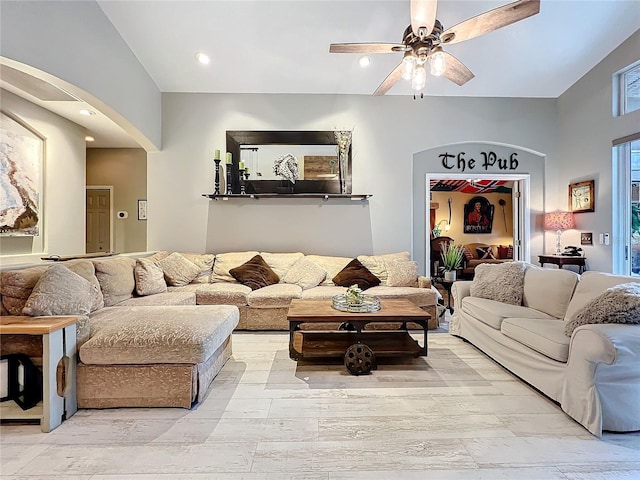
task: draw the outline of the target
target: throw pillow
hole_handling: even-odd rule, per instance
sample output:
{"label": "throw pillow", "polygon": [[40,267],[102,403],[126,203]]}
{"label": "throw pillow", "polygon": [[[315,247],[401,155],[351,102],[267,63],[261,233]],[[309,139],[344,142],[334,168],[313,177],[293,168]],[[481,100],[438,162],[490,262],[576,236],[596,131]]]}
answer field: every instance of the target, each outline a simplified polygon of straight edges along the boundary
{"label": "throw pillow", "polygon": [[63,265],[53,265],[44,272],[36,284],[22,311],[23,315],[36,316],[67,315],[86,315],[90,313],[93,300],[97,287],[91,284],[84,278],[73,272]]}
{"label": "throw pillow", "polygon": [[473,253],[471,251],[468,247],[464,246],[463,247],[463,255],[464,255],[466,260],[469,261],[474,259]]}
{"label": "throw pillow", "polygon": [[326,278],[326,271],[314,262],[304,257],[295,263],[287,273],[283,279],[283,283],[294,284],[300,286],[304,290],[317,286]]}
{"label": "throw pillow", "polygon": [[417,287],[418,283],[418,263],[414,261],[387,261],[386,263],[388,276],[387,279],[387,286],[394,287]]}
{"label": "throw pillow", "polygon": [[209,283],[210,277],[212,273],[215,258],[215,254],[202,254],[181,252],[181,254],[188,260],[192,262],[199,267],[200,271],[198,275],[191,283],[198,284],[204,284]]}
{"label": "throw pillow", "polygon": [[581,325],[592,324],[617,323],[620,324],[640,324],[640,283],[633,282],[631,283],[619,284],[606,290],[600,295],[587,304],[575,317],[572,321],[568,322],[565,327],[565,334],[570,337],[575,329]]}
{"label": "throw pillow", "polygon": [[183,286],[188,284],[200,274],[200,268],[194,263],[190,261],[178,252],[172,252],[169,256],[157,262],[162,270],[167,283],[172,286]]}
{"label": "throw pillow", "polygon": [[231,269],[238,267],[251,259],[259,253],[256,251],[247,251],[243,252],[231,252],[219,254],[216,255],[213,271],[210,281],[211,283],[218,282],[235,282],[234,277],[229,273]]}
{"label": "throw pillow", "polygon": [[496,264],[480,264],[475,267],[475,272],[474,279],[470,287],[470,292],[471,296],[493,300],[504,303],[515,305],[521,305],[523,296],[524,284],[524,277],[526,264],[523,262],[507,262]]}
{"label": "throw pillow", "polygon": [[229,273],[238,281],[244,285],[249,287],[254,290],[278,283],[280,278],[273,271],[260,255],[256,255],[251,259],[238,267],[229,270]]}
{"label": "throw pillow", "polygon": [[386,285],[388,275],[386,262],[393,261],[409,261],[411,260],[409,252],[399,252],[393,253],[369,256],[365,255],[357,256],[357,260],[381,281],[381,285]]}
{"label": "throw pillow", "polygon": [[99,260],[93,260],[97,277],[104,297],[104,305],[108,307],[128,299],[132,297],[135,286],[135,281],[133,272],[135,265],[135,259],[127,257],[118,257]]}
{"label": "throw pillow", "polygon": [[334,276],[332,280],[335,285],[347,287],[357,284],[360,289],[365,290],[380,284],[380,279],[374,275],[356,259],[352,259],[336,276]]}
{"label": "throw pillow", "polygon": [[488,246],[486,247],[477,247],[476,250],[478,257],[478,259],[495,259],[495,257],[493,253],[492,247]]}
{"label": "throw pillow", "polygon": [[167,292],[167,286],[162,268],[154,261],[146,258],[136,259],[136,265],[134,270],[134,274],[136,285],[136,291],[139,296],[144,296]]}

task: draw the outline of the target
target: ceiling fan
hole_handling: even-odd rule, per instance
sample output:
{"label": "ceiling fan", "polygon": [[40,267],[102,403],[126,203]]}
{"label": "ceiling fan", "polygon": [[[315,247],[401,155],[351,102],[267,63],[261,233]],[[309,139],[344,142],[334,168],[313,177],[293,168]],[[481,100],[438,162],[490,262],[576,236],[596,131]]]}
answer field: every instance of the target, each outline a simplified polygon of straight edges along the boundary
{"label": "ceiling fan", "polygon": [[375,96],[383,95],[401,79],[411,80],[414,96],[424,88],[426,81],[425,63],[429,62],[431,74],[437,76],[441,75],[461,86],[473,78],[474,74],[457,58],[443,50],[442,46],[461,42],[488,33],[539,13],[541,0],[521,0],[502,6],[466,20],[446,30],[436,16],[437,0],[410,0],[411,24],[405,30],[401,44],[387,43],[338,43],[330,45],[330,53],[384,53],[403,52],[404,56],[402,61],[387,77],[374,92]]}

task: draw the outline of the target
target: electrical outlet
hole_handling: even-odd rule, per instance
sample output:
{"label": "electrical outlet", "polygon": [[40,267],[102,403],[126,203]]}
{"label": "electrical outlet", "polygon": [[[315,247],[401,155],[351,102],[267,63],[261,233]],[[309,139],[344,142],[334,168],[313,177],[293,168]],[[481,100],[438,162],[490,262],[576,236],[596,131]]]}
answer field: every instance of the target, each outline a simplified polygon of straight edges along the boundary
{"label": "electrical outlet", "polygon": [[605,245],[609,245],[610,243],[610,237],[609,233],[605,233],[604,236],[604,243]]}
{"label": "electrical outlet", "polygon": [[605,234],[601,233],[599,235],[599,244],[602,245],[604,244],[604,235]]}

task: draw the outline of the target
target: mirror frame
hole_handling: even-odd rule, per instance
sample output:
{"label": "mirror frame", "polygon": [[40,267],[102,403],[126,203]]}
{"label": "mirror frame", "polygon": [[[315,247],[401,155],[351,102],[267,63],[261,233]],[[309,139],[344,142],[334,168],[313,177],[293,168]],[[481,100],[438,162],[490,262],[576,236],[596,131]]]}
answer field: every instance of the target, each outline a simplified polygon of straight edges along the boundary
{"label": "mirror frame", "polygon": [[[333,145],[337,146],[334,131],[226,131],[226,151],[232,153],[233,194],[240,194],[239,177],[239,166],[241,146],[269,145]],[[294,185],[285,180],[249,180],[245,182],[246,193],[288,193],[314,193],[351,194],[352,188],[351,172],[352,156],[352,148],[350,144],[347,154],[346,192],[340,192],[340,178],[328,180],[297,180]]]}

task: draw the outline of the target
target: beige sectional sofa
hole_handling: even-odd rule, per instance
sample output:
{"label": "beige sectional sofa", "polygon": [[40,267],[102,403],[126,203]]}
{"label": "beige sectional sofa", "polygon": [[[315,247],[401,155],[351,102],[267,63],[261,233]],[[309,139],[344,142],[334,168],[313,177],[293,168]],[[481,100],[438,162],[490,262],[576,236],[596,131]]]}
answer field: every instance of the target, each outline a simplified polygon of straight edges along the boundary
{"label": "beige sectional sofa", "polygon": [[[597,272],[585,272],[582,276],[568,270],[546,269],[520,262],[510,264],[477,266],[475,281],[459,281],[451,288],[456,308],[450,323],[450,333],[468,341],[559,404],[566,413],[595,435],[601,435],[603,430],[623,432],[640,430],[640,324],[629,324],[640,320],[640,279]],[[512,269],[511,275],[505,275],[506,269]],[[522,275],[517,273],[520,264]]]}
{"label": "beige sectional sofa", "polygon": [[[158,252],[138,258],[124,256],[75,260],[20,269],[5,270],[0,273],[2,315],[35,315],[64,314],[65,303],[76,306],[86,293],[83,315],[78,315],[77,330],[79,361],[77,372],[78,407],[97,408],[132,406],[175,406],[188,407],[202,398],[214,378],[231,354],[231,334],[234,329],[261,330],[288,330],[286,314],[292,298],[327,298],[345,291],[347,287],[337,286],[331,281],[353,258],[261,252],[261,256],[278,277],[278,283],[253,290],[235,279],[230,272],[255,257],[259,252],[233,252],[216,255],[208,254]],[[381,284],[365,291],[383,298],[403,296],[431,313],[434,323],[437,293],[426,278],[417,276],[417,266],[405,253],[357,257],[379,280]],[[37,357],[39,346],[27,337],[3,338],[2,353],[25,351]],[[63,277],[52,276],[54,270]]]}

